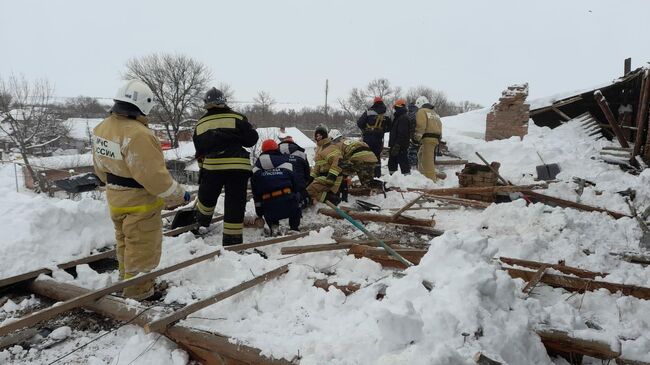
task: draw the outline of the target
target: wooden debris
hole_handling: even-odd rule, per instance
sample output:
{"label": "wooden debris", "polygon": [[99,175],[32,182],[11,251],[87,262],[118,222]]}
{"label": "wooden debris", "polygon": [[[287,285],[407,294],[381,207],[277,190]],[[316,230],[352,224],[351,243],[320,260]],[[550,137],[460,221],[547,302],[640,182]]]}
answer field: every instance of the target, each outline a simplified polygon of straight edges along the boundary
{"label": "wooden debris", "polygon": [[[384,267],[389,267],[403,269],[407,267],[402,263],[389,255],[388,252],[383,249],[362,245],[354,245],[348,252],[348,254],[352,254],[358,258],[365,257],[379,263]],[[416,265],[419,264],[421,258],[426,254],[427,250],[415,249],[395,249],[395,251],[412,263]]]}
{"label": "wooden debris", "polygon": [[491,168],[490,169],[497,177],[500,180],[506,185],[513,185],[512,183],[501,176],[494,166],[493,166],[489,163],[487,161],[484,157],[477,152],[475,152],[475,153],[487,167]]}
{"label": "wooden debris", "polygon": [[630,216],[620,213],[611,211],[606,209],[600,208],[578,203],[573,202],[559,198],[550,196],[535,192],[531,191],[526,191],[525,194],[528,197],[548,205],[554,206],[558,206],[566,208],[571,208],[584,211],[593,212],[604,212],[610,215],[616,219],[624,217],[632,218]]}
{"label": "wooden debris", "polygon": [[452,165],[464,165],[468,163],[468,160],[460,159],[448,159],[450,160],[444,159],[446,160],[437,160],[435,161],[435,165],[439,166]]}
{"label": "wooden debris", "polygon": [[[320,252],[338,250],[349,249],[356,245],[379,246],[376,242],[368,240],[366,241],[351,241],[338,243],[322,244],[316,244],[301,246],[281,247],[281,254],[286,255]],[[391,245],[400,243],[396,238],[391,240],[382,240],[387,244]]]}
{"label": "wooden debris", "polygon": [[357,291],[361,288],[360,284],[351,282],[346,285],[342,285],[337,283],[331,283],[325,279],[318,279],[314,281],[313,286],[320,288],[326,291],[329,291],[330,286],[334,286],[336,288],[340,290],[347,296]]}
{"label": "wooden debris", "polygon": [[404,226],[400,228],[405,231],[408,231],[416,233],[428,235],[436,237],[441,235],[444,234],[444,231],[432,228],[423,227],[415,226]]}
{"label": "wooden debris", "polygon": [[39,332],[36,328],[28,328],[23,330],[0,337],[0,350],[16,345],[31,339],[33,337]]}
{"label": "wooden debris", "polygon": [[477,194],[492,195],[498,193],[507,193],[527,191],[533,189],[545,189],[549,186],[543,182],[538,184],[535,184],[519,186],[510,185],[502,186],[493,186],[471,187],[442,188],[436,189],[422,189],[408,188],[407,191],[416,191],[439,196],[444,196],[460,194]]}
{"label": "wooden debris", "polygon": [[569,333],[562,331],[550,329],[545,329],[536,331],[545,347],[549,350],[556,351],[561,353],[578,354],[606,360],[614,359],[620,356],[620,352],[611,349],[610,344],[601,341],[584,339],[573,337]]}
{"label": "wooden debris", "polygon": [[280,276],[289,271],[288,265],[284,265],[280,267],[237,285],[227,290],[214,295],[186,306],[182,309],[178,310],[167,316],[155,320],[146,324],[144,327],[146,333],[155,332],[163,332],[172,324],[199,310],[228,298],[247,289],[251,288],[259,284]]}
{"label": "wooden debris", "polygon": [[642,253],[627,251],[629,252],[610,252],[610,255],[617,256],[623,260],[632,263],[644,265],[650,265],[650,255],[642,254]]}
{"label": "wooden debris", "polygon": [[470,199],[457,198],[446,196],[442,196],[430,194],[425,194],[424,197],[428,199],[433,200],[442,201],[451,204],[459,205],[472,208],[481,209],[485,209],[493,203],[489,203]]}
{"label": "wooden debris", "polygon": [[392,215],[392,219],[394,220],[399,218],[403,212],[410,208],[412,206],[416,203],[422,198],[423,194],[421,194],[417,196],[417,197],[406,204]]}
{"label": "wooden debris", "polygon": [[51,307],[36,312],[0,327],[0,335],[4,335],[20,328],[34,325],[40,322],[54,317],[59,314],[78,307],[112,293],[133,285],[141,283],[199,262],[207,260],[219,255],[220,250],[216,250],[207,254],[202,255],[170,266],[137,276],[131,279],[122,281],[104,288],[92,291],[82,296],[76,297]]}
{"label": "wooden debris", "polygon": [[502,363],[491,359],[480,352],[479,352],[474,355],[473,360],[479,365],[501,365]]}
{"label": "wooden debris", "polygon": [[577,276],[583,278],[595,279],[597,277],[603,277],[609,274],[605,272],[595,272],[564,265],[565,264],[553,264],[547,263],[528,260],[525,260],[507,257],[499,257],[500,261],[509,265],[515,265],[534,269],[538,269],[544,267],[552,268],[563,273]]}
{"label": "wooden debris", "polygon": [[547,266],[540,266],[531,279],[522,290],[523,293],[528,294],[532,291],[532,290],[539,282],[543,276],[546,272],[547,268]]}
{"label": "wooden debris", "polygon": [[[258,364],[281,365],[293,365],[290,361],[282,359],[274,359],[263,356],[261,350],[237,342],[224,335],[177,325],[173,325],[166,330],[164,334],[190,353],[193,359],[204,364]],[[130,321],[134,324],[142,326],[151,321],[166,314],[155,308],[143,313],[145,307],[111,296],[107,296],[97,300],[84,303],[84,307],[100,314],[123,322]],[[36,294],[51,298],[58,301],[64,301],[89,294],[91,290],[64,283],[45,281],[35,281],[29,284],[29,289]]]}
{"label": "wooden debris", "polygon": [[[620,291],[622,295],[633,296],[637,298],[646,300],[650,299],[650,288],[632,285],[606,282],[576,277],[546,273],[539,281],[543,283],[555,287],[560,287],[570,291],[576,291],[580,292],[589,291],[594,291],[600,289],[607,289],[612,293],[616,293]],[[512,278],[520,278],[526,281],[532,280],[537,271],[522,270],[513,268],[504,268]]]}
{"label": "wooden debris", "polygon": [[[83,258],[77,259],[64,263],[58,264],[57,267],[63,270],[75,267],[78,265],[85,264],[107,259],[115,259],[115,250],[110,250],[100,253],[91,255]],[[37,278],[39,275],[43,274],[50,275],[52,271],[46,268],[42,268],[0,280],[0,288],[17,283]]]}
{"label": "wooden debris", "polygon": [[600,107],[616,136],[618,141],[623,148],[629,148],[629,145],[623,134],[623,133],[606,100],[604,96],[600,90],[594,91],[594,97],[596,101]]}
{"label": "wooden debris", "polygon": [[[380,214],[361,212],[348,211],[346,212],[351,218],[363,221],[370,221],[409,225],[431,227],[435,225],[435,221],[432,219],[409,218],[402,216],[395,219],[391,216],[384,215]],[[326,208],[320,208],[318,213],[334,218],[343,219],[334,209]]]}
{"label": "wooden debris", "polygon": [[647,362],[635,360],[630,360],[622,358],[617,358],[616,357],[615,362],[617,365],[650,365],[650,362]]}
{"label": "wooden debris", "polygon": [[266,246],[273,244],[278,243],[289,241],[304,237],[309,235],[309,231],[283,237],[279,237],[267,240],[241,244],[229,246],[225,246],[224,249],[230,251],[239,251],[254,248]]}

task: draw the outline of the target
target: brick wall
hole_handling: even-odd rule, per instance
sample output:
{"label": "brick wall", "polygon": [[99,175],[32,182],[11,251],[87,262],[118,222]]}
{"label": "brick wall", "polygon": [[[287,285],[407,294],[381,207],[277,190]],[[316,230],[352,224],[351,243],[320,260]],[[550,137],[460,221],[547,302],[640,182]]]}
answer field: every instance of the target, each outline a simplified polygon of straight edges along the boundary
{"label": "brick wall", "polygon": [[499,102],[494,104],[487,116],[485,137],[486,141],[501,139],[506,139],[515,136],[523,137],[527,134],[528,128],[529,114],[530,106],[524,102],[528,94],[528,83],[521,85],[514,85],[510,86],[503,92]]}

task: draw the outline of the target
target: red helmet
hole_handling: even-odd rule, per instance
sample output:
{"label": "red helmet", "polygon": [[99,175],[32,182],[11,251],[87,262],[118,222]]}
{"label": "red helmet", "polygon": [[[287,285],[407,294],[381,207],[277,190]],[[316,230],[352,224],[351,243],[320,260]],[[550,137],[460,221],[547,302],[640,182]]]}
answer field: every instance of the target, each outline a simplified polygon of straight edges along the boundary
{"label": "red helmet", "polygon": [[383,100],[381,96],[375,96],[373,100],[373,104],[374,103],[382,102]]}
{"label": "red helmet", "polygon": [[262,152],[266,152],[273,151],[278,149],[278,145],[275,140],[269,139],[268,139],[263,141],[261,146]]}

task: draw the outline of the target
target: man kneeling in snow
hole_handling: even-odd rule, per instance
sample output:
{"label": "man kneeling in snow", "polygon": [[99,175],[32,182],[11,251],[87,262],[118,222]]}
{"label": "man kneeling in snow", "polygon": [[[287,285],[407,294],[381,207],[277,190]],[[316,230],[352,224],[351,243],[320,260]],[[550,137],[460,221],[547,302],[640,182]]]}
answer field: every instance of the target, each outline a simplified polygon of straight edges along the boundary
{"label": "man kneeling in snow", "polygon": [[269,227],[271,236],[279,233],[279,220],[289,218],[290,229],[298,232],[300,223],[301,213],[299,202],[298,184],[293,171],[293,167],[288,156],[281,153],[276,142],[269,139],[262,142],[262,153],[259,157],[253,169],[253,175],[251,182],[257,217],[263,216]]}

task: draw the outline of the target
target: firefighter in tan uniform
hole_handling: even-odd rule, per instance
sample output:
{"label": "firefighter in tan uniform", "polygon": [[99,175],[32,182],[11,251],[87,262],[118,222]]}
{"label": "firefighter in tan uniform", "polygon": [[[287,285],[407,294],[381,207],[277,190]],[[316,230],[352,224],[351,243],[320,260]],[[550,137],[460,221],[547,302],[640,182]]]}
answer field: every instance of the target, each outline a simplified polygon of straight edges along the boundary
{"label": "firefighter in tan uniform", "polygon": [[[106,185],[106,194],[111,217],[115,227],[120,279],[128,279],[153,269],[158,265],[161,253],[162,231],[161,209],[165,206],[176,206],[189,201],[189,195],[171,176],[166,167],[159,141],[147,126],[147,116],[153,105],[153,94],[147,85],[137,80],[130,80],[119,89],[109,116],[93,130],[93,160],[96,174]],[[154,294],[154,281],[150,281],[124,288],[123,296],[139,300],[146,299]]]}
{"label": "firefighter in tan uniform", "polygon": [[342,169],[338,166],[342,156],[340,149],[333,144],[328,136],[328,128],[321,124],[315,129],[314,138],[317,143],[317,148],[315,154],[315,165],[310,174],[312,180],[306,189],[310,197],[316,201],[323,202],[326,200],[336,205],[341,202],[337,194],[342,181]]}
{"label": "firefighter in tan uniform", "polygon": [[416,115],[416,121],[415,132],[413,138],[415,142],[420,144],[418,152],[418,170],[424,175],[433,181],[437,180],[435,169],[435,150],[441,138],[442,130],[442,124],[440,118],[426,97],[420,95],[415,103],[418,108]]}
{"label": "firefighter in tan uniform", "polygon": [[371,148],[364,142],[354,139],[344,138],[339,130],[333,128],[329,134],[333,145],[340,149],[342,156],[339,165],[342,170],[342,174],[347,177],[356,174],[359,178],[361,185],[368,188],[381,188],[384,183],[374,178],[374,170],[378,160]]}

